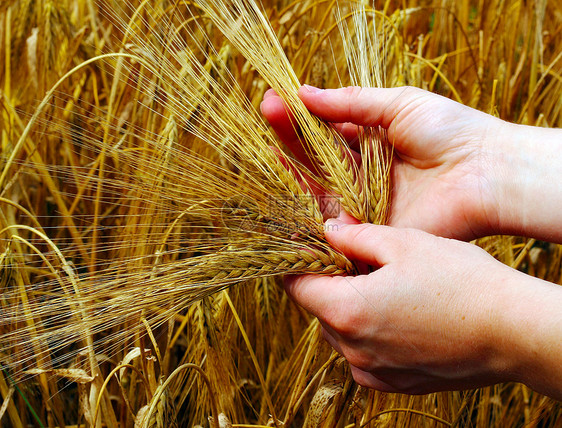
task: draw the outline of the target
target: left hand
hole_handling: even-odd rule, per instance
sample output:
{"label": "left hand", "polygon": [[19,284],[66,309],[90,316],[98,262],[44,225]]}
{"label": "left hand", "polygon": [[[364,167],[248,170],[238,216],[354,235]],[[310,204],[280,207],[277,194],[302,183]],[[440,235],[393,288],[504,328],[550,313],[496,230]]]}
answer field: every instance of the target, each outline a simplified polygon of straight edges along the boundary
{"label": "left hand", "polygon": [[[388,132],[388,144],[392,144],[394,154],[391,165],[390,176],[392,185],[388,224],[392,226],[415,228],[440,236],[469,240],[488,235],[506,233],[503,227],[512,225],[515,208],[523,205],[520,199],[504,188],[512,189],[518,175],[506,174],[513,170],[512,163],[506,168],[505,153],[520,152],[507,144],[514,139],[514,126],[503,121],[440,96],[417,88],[403,87],[389,89],[352,87],[322,90],[304,86],[299,91],[299,97],[312,113],[337,127],[349,144],[350,154],[360,168],[362,160],[358,137],[358,129],[363,126],[380,126]],[[298,160],[311,171],[317,171],[314,161],[308,156],[305,143],[294,120],[277,94],[271,90],[265,94],[260,109],[279,137],[290,149]],[[535,177],[531,170],[526,176]]]}

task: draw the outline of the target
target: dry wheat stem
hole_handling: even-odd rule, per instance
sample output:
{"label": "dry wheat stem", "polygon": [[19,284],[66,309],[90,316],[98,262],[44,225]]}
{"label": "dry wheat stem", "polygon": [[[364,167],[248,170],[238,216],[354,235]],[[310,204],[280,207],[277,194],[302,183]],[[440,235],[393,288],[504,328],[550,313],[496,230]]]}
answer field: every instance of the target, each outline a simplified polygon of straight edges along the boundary
{"label": "dry wheat stem", "polygon": [[[177,366],[195,361],[207,374],[220,406],[234,420],[267,421],[267,414],[285,414],[285,424],[303,423],[312,395],[333,378],[346,385],[345,376],[332,367],[319,377],[325,357],[317,327],[289,303],[272,278],[282,273],[352,273],[353,266],[329,246],[323,236],[321,207],[299,171],[315,179],[329,194],[340,195],[343,206],[360,220],[384,223],[388,215],[391,147],[381,129],[359,128],[357,146],[363,159],[359,166],[352,161],[348,145],[332,126],[310,116],[296,95],[301,80],[326,87],[341,83],[371,86],[412,84],[445,93],[474,107],[497,112],[502,118],[546,125],[560,125],[560,55],[556,39],[562,10],[556,2],[492,1],[484,15],[473,2],[431,2],[422,8],[386,1],[381,12],[342,2],[299,2],[262,5],[248,0],[194,3],[159,0],[124,2],[24,0],[1,3],[0,49],[2,176],[0,207],[0,290],[2,362],[10,361],[15,380],[36,373],[36,394],[27,396],[52,426],[61,425],[64,391],[58,391],[61,380],[83,379],[78,388],[84,419],[93,425],[95,402],[100,397],[99,419],[110,426],[127,413],[131,418],[146,399],[157,408],[161,424],[171,403],[185,403],[188,416],[201,421],[209,415],[207,388],[198,388],[194,375],[181,373],[166,391],[166,399],[151,401],[160,375],[165,377]],[[558,420],[552,403],[518,385],[481,390],[470,399],[454,393],[409,398],[361,391],[348,397],[347,422],[373,419],[391,425],[413,425],[426,414],[461,424],[508,426]],[[314,165],[311,172],[290,158],[278,160],[282,147],[255,110],[266,87],[256,70],[279,92],[292,111]],[[529,272],[560,281],[560,252],[512,239],[482,241],[487,250],[511,265],[529,266]],[[130,363],[147,379],[140,385],[134,369],[128,382],[89,383],[98,363],[102,371]],[[19,399],[8,402],[4,417],[19,428],[27,415]],[[108,399],[122,392],[128,407],[119,416]],[[337,397],[321,409],[334,416],[339,406]],[[139,349],[139,355],[117,363],[128,347]],[[58,85],[42,108],[35,98]],[[9,394],[9,380],[0,374],[1,394]],[[331,53],[338,76],[323,63]],[[409,409],[403,412],[384,413],[387,409]],[[242,286],[218,293],[234,283]],[[277,328],[281,318],[288,329]],[[230,38],[225,42],[217,27]],[[91,364],[92,346],[97,361]]]}

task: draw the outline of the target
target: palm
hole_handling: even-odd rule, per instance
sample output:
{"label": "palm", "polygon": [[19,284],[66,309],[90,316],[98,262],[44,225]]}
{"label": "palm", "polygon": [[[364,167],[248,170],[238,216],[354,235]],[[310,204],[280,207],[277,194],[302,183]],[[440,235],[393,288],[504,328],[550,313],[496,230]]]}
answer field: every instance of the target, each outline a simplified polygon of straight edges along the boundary
{"label": "palm", "polygon": [[422,93],[415,97],[396,114],[389,129],[389,137],[394,143],[397,156],[393,164],[393,189],[390,224],[399,227],[412,227],[443,236],[465,239],[473,239],[481,234],[475,225],[466,219],[482,216],[482,201],[489,197],[489,191],[483,178],[485,158],[481,145],[487,131],[496,121],[491,117],[428,93]]}
{"label": "palm", "polygon": [[389,224],[396,227],[408,227],[420,229],[437,235],[460,239],[473,239],[480,234],[472,230],[470,224],[465,220],[469,216],[470,206],[470,198],[473,193],[471,189],[478,186],[478,177],[465,175],[456,170],[441,171],[445,168],[435,168],[431,170],[419,169],[400,159],[395,159],[393,167],[393,187],[391,208]]}

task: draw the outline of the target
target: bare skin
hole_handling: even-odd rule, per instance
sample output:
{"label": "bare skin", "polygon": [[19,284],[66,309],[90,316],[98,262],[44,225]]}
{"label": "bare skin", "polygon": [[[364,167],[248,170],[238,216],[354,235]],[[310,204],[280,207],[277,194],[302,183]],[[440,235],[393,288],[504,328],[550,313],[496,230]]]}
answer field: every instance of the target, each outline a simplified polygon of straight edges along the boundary
{"label": "bare skin", "polygon": [[[346,133],[353,132],[353,125],[380,125],[387,129],[398,157],[393,166],[393,184],[390,227],[360,224],[347,217],[328,221],[326,238],[351,259],[377,268],[372,274],[353,277],[322,277],[311,275],[289,278],[285,285],[290,297],[320,319],[328,342],[348,359],[355,379],[362,385],[390,392],[423,393],[442,390],[464,389],[506,381],[521,381],[540,392],[562,400],[562,287],[520,273],[500,263],[474,245],[446,238],[466,240],[497,233],[519,234],[562,243],[562,191],[559,187],[562,178],[561,131],[513,125],[444,98],[415,88],[377,89],[348,88],[320,91],[313,88],[301,88],[299,95],[309,109],[323,119],[341,124]],[[306,165],[307,160],[280,99],[270,91],[262,104],[262,111],[283,140]]]}

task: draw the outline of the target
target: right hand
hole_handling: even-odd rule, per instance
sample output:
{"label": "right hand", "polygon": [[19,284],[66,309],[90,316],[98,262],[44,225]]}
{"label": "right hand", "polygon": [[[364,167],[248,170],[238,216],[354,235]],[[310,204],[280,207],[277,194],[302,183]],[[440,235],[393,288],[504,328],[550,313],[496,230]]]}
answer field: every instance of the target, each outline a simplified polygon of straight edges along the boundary
{"label": "right hand", "polygon": [[293,300],[320,320],[325,338],[348,361],[355,380],[362,385],[388,392],[423,394],[437,391],[467,389],[504,381],[519,381],[558,400],[562,399],[562,287],[524,274],[504,265],[476,245],[438,237],[413,229],[402,229],[370,224],[348,224],[340,220],[331,219],[326,224],[325,232],[328,242],[349,259],[374,267],[370,273],[354,276],[301,275],[285,278],[286,291]]}
{"label": "right hand", "polygon": [[[440,236],[469,240],[498,232],[499,222],[497,184],[502,173],[500,164],[495,161],[502,155],[498,137],[511,132],[511,125],[499,119],[432,93],[411,87],[383,89],[353,87],[323,90],[305,86],[299,90],[299,96],[311,112],[324,120],[344,125],[344,131],[352,149],[356,147],[349,135],[358,126],[381,126],[387,130],[390,144],[394,145],[396,155],[393,160],[391,180],[393,185],[389,226],[420,229]],[[310,165],[300,139],[280,98],[272,91],[268,91],[260,109],[283,141],[305,165]]]}

